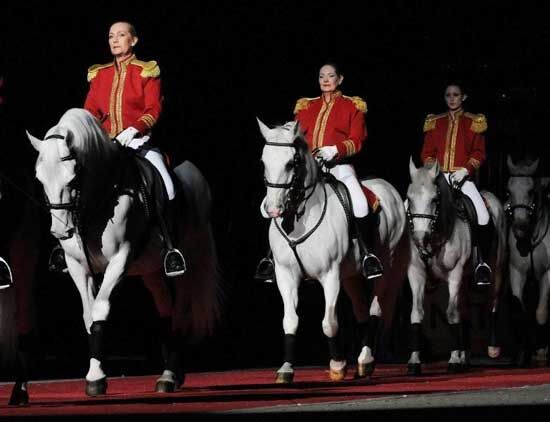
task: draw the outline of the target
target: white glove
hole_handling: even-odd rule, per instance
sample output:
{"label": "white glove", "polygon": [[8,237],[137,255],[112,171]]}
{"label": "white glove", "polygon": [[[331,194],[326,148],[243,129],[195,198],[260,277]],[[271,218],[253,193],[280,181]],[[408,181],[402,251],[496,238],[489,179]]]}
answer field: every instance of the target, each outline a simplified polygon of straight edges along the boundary
{"label": "white glove", "polygon": [[115,138],[120,144],[124,146],[128,145],[131,141],[133,139],[139,134],[138,130],[131,126],[130,126],[118,134]]}
{"label": "white glove", "polygon": [[325,146],[320,148],[316,151],[315,156],[320,158],[327,162],[333,160],[336,156],[338,152],[337,147],[335,146]]}
{"label": "white glove", "polygon": [[467,169],[466,168],[462,168],[452,173],[450,177],[451,181],[454,185],[459,186],[465,181],[469,174]]}

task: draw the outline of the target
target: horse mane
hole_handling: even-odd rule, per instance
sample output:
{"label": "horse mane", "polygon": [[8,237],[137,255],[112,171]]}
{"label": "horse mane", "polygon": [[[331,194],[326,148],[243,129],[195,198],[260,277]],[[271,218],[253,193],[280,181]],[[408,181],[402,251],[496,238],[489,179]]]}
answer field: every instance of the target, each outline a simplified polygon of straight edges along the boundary
{"label": "horse mane", "polygon": [[120,162],[121,156],[119,147],[111,139],[98,120],[85,109],[75,108],[68,110],[61,118],[56,126],[52,127],[45,136],[60,134],[64,135],[69,149],[76,157],[80,187],[81,202],[83,206],[83,212],[93,213],[102,202],[110,188],[118,179],[122,166]]}
{"label": "horse mane", "polygon": [[449,239],[453,231],[457,215],[452,191],[449,184],[442,173],[439,173],[434,182],[437,187],[438,187],[440,199],[439,204],[439,212],[438,219],[436,223],[436,229],[437,233],[441,233],[444,238]]}

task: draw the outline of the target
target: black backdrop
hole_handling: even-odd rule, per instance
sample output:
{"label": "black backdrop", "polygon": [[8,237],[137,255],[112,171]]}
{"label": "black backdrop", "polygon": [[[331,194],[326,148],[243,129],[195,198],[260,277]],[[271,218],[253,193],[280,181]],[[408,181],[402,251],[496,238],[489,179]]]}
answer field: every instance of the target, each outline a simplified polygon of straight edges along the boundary
{"label": "black backdrop", "polygon": [[[316,71],[327,58],[341,64],[345,77],[343,93],[364,97],[368,104],[367,125],[370,137],[356,162],[360,175],[376,174],[392,182],[403,195],[408,182],[408,160],[411,155],[418,161],[424,115],[444,110],[443,89],[446,79],[457,77],[465,81],[470,96],[465,105],[469,111],[486,113],[489,122],[488,141],[489,160],[480,177],[481,184],[502,196],[506,152],[516,156],[543,154],[548,108],[550,25],[539,3],[505,6],[497,2],[431,2],[417,1],[383,2],[190,1],[182,2],[78,2],[4,2],[0,8],[0,69],[5,79],[2,119],[2,161],[6,167],[21,162],[31,169],[35,155],[24,135],[24,128],[41,137],[68,108],[82,106],[87,91],[86,72],[88,65],[110,61],[106,35],[112,21],[125,20],[135,23],[140,40],[135,52],[141,60],[157,60],[161,67],[166,108],[154,136],[175,162],[189,158],[203,171],[211,185],[214,201],[213,224],[228,292],[226,321],[213,339],[194,350],[190,369],[209,369],[280,364],[282,306],[275,286],[253,283],[254,266],[265,250],[267,225],[257,210],[264,191],[259,163],[262,144],[255,117],[271,125],[289,121],[296,98],[317,95]],[[70,375],[82,375],[86,344],[77,293],[68,278],[54,279],[42,271],[37,292],[42,344],[51,367]],[[155,368],[159,360],[154,350],[153,305],[138,280],[127,280],[115,294],[110,352],[112,356],[135,356],[140,370]],[[301,293],[301,360],[312,364],[327,361],[321,330],[322,304],[319,288],[307,285]],[[113,371],[132,371],[131,360],[113,365]]]}

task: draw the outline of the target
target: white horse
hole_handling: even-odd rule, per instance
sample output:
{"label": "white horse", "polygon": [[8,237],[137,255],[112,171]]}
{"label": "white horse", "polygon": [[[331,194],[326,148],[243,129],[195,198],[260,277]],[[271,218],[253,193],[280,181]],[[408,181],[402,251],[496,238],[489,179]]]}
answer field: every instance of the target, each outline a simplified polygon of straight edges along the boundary
{"label": "white horse", "polygon": [[386,273],[375,281],[374,297],[370,301],[364,291],[366,281],[361,273],[360,250],[356,240],[350,234],[350,213],[345,211],[337,192],[321,177],[316,160],[312,156],[296,122],[289,122],[282,126],[271,129],[258,120],[260,130],[265,140],[262,156],[265,183],[267,188],[266,209],[272,218],[269,230],[269,240],[274,259],[276,280],[284,305],[283,327],[285,335],[285,351],[284,362],[277,372],[276,383],[291,383],[294,377],[295,347],[295,337],[299,322],[296,310],[298,305],[298,289],[303,278],[318,280],[324,290],[325,308],[322,329],[328,339],[330,359],[330,379],[339,381],[346,376],[347,363],[337,342],[338,326],[336,309],[341,283],[350,297],[354,313],[362,332],[362,348],[358,359],[357,376],[364,377],[371,374],[374,369],[374,340],[378,323],[382,317],[387,327],[391,319],[396,297],[404,280],[406,265],[398,265],[397,252],[406,231],[404,208],[400,195],[390,184],[381,179],[374,179],[364,182],[378,197],[381,203],[379,231],[376,253],[381,259]]}
{"label": "white horse", "polygon": [[[536,364],[541,365],[548,365],[548,303],[550,288],[550,200],[547,189],[549,185],[550,178],[537,177],[536,173],[539,163],[538,159],[532,163],[524,162],[514,164],[508,155],[507,164],[510,174],[507,186],[508,198],[506,202],[505,209],[510,220],[510,227],[508,235],[508,242],[510,253],[509,267],[510,275],[510,281],[513,297],[513,311],[523,314],[525,320],[527,311],[524,305],[523,294],[525,286],[529,276],[538,281],[539,297],[536,312]],[[522,366],[529,364],[531,357],[528,351],[528,334],[529,327],[523,325],[520,329],[520,351],[516,362]]]}
{"label": "white horse", "polygon": [[[408,375],[417,375],[421,373],[420,345],[421,333],[421,326],[424,316],[423,305],[426,281],[429,277],[447,282],[449,293],[447,312],[447,320],[450,326],[451,338],[451,354],[448,364],[449,373],[465,370],[468,364],[468,349],[463,326],[463,304],[460,300],[464,298],[467,287],[465,280],[472,276],[473,267],[472,263],[474,251],[472,244],[472,235],[466,218],[459,215],[455,207],[452,190],[440,172],[438,163],[416,169],[411,157],[409,167],[411,182],[408,188],[406,204],[409,225],[411,257],[408,272],[409,283],[412,291],[411,329],[411,354],[408,364]],[[499,292],[502,281],[502,269],[505,258],[505,220],[503,208],[498,198],[489,191],[480,192],[488,205],[490,215],[495,227],[495,234],[490,258],[493,268],[493,292]],[[494,321],[498,303],[498,294],[493,293],[490,319]],[[488,353],[493,357],[497,357],[500,350],[490,341]],[[459,190],[454,193],[460,195]]]}
{"label": "white horse", "polygon": [[[110,313],[112,291],[125,275],[141,275],[146,286],[151,292],[161,319],[161,334],[165,344],[165,370],[157,382],[155,391],[173,391],[183,383],[183,371],[181,359],[182,337],[209,335],[219,317],[220,309],[220,283],[215,246],[209,221],[210,193],[207,183],[197,168],[187,161],[174,170],[180,190],[179,195],[186,198],[178,210],[178,242],[189,263],[189,270],[169,286],[163,281],[161,233],[154,222],[153,201],[147,199],[142,180],[134,164],[135,157],[110,140],[98,121],[84,109],[71,109],[64,114],[58,123],[48,131],[43,141],[28,134],[31,143],[39,153],[36,165],[36,176],[43,185],[47,204],[51,213],[51,232],[60,242],[65,252],[68,270],[81,296],[84,322],[90,341],[90,364],[86,379],[86,393],[93,396],[107,393],[107,378],[102,368],[104,328]],[[152,183],[153,190],[162,188],[162,182],[157,174]]]}

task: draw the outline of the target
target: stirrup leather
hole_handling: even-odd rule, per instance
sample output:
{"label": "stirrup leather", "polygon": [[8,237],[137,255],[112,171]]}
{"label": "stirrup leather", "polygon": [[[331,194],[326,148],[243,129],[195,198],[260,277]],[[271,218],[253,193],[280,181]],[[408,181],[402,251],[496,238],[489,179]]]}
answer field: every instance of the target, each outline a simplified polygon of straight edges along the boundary
{"label": "stirrup leather", "polygon": [[[177,249],[170,249],[166,254],[164,258],[164,270],[165,274],[169,277],[173,277],[178,276],[183,274],[187,271],[187,267],[186,262],[181,252]],[[182,265],[174,271],[169,271],[168,266],[168,260],[169,256],[174,254],[177,255]]]}

